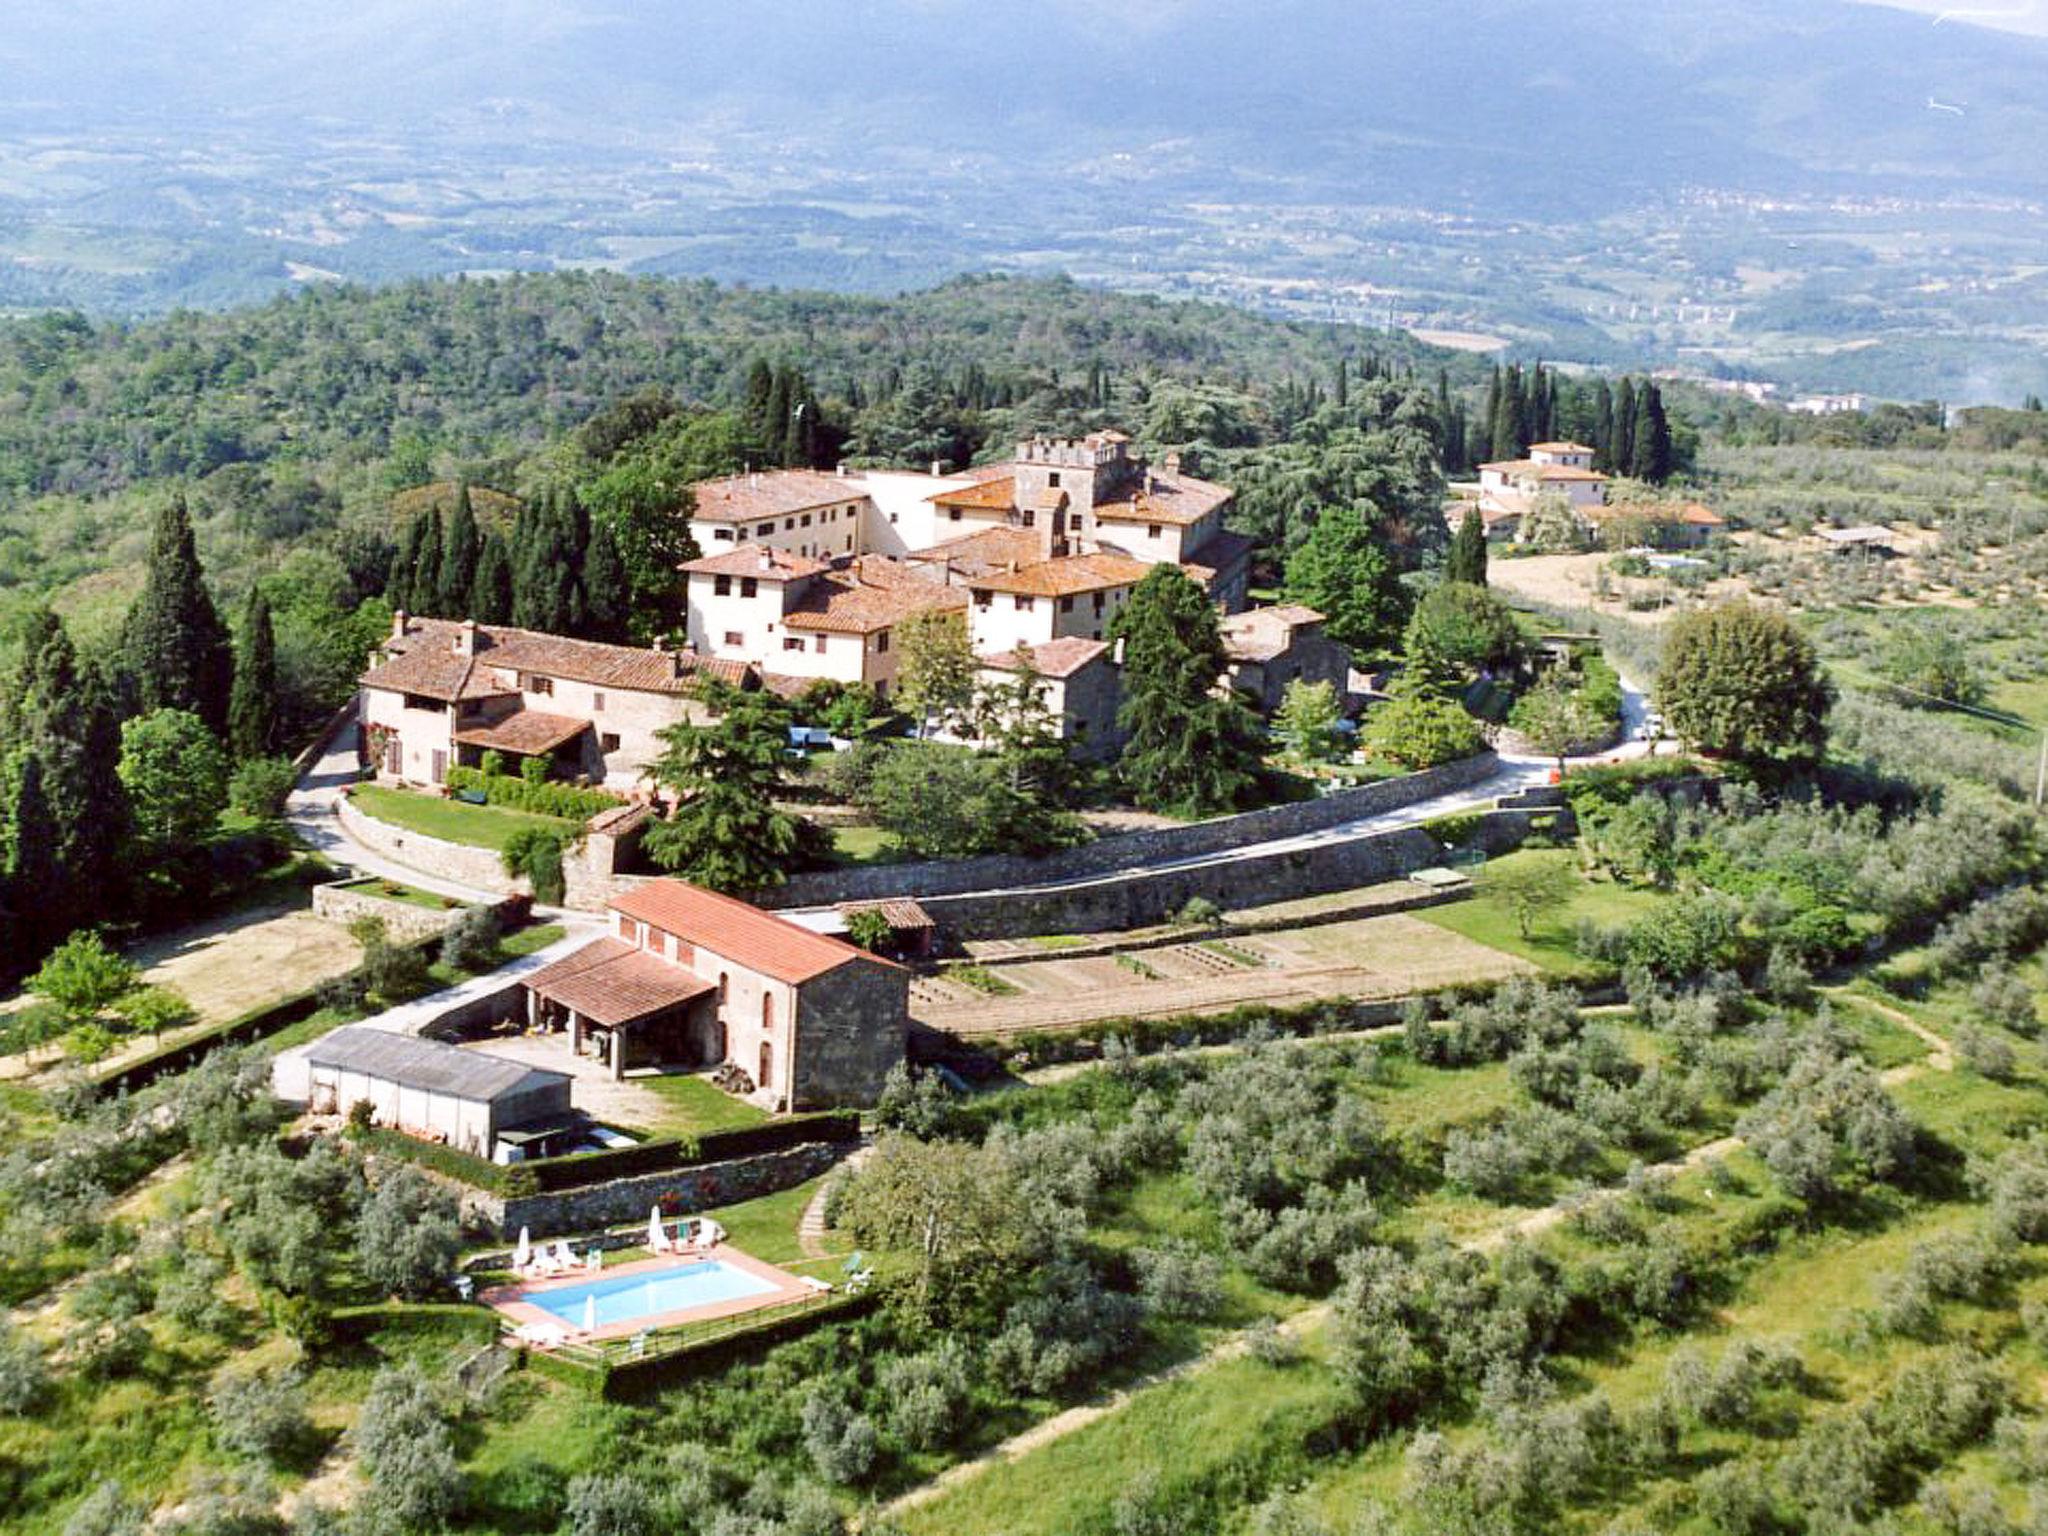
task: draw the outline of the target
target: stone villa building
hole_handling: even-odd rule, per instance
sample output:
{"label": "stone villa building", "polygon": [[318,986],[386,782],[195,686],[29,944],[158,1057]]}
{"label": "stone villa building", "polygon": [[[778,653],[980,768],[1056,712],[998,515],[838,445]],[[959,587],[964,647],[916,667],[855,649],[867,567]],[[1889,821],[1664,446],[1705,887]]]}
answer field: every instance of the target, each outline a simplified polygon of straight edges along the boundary
{"label": "stone villa building", "polygon": [[673,879],[654,879],[611,901],[609,934],[525,979],[530,1022],[567,1033],[571,1050],[603,1062],[615,1078],[638,1066],[661,1066],[694,1070],[731,1062],[752,1082],[752,1099],[772,1110],[873,1103],[890,1068],[905,1058],[908,1033],[908,972],[894,963],[723,895]]}
{"label": "stone villa building", "polygon": [[400,612],[368,671],[360,679],[362,751],[382,781],[421,786],[445,785],[450,766],[476,766],[488,750],[499,753],[513,772],[522,758],[547,757],[558,772],[627,793],[639,787],[662,748],[656,733],[683,719],[705,719],[706,708],[691,695],[691,684],[703,674],[746,689],[761,686],[757,673],[745,664],[671,650],[600,644],[501,626],[416,618]]}

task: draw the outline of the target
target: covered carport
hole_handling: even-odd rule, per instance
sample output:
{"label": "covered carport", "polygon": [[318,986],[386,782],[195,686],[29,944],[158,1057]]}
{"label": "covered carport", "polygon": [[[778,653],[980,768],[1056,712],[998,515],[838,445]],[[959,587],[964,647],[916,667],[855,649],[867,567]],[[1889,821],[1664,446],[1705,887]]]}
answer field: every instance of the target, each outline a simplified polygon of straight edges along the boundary
{"label": "covered carport", "polygon": [[526,981],[529,1023],[536,1028],[567,1031],[572,1052],[602,1061],[615,1081],[635,1067],[671,1066],[689,1069],[717,1064],[724,1056],[724,1043],[716,1012],[716,987],[688,970],[621,941],[608,938],[597,941],[534,974]]}

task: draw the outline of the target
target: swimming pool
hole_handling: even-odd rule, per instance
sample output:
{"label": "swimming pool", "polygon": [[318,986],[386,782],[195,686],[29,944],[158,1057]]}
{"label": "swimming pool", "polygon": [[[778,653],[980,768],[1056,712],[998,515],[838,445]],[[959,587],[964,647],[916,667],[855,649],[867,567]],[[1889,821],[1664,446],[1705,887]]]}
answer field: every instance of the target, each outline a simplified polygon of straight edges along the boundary
{"label": "swimming pool", "polygon": [[521,1300],[542,1309],[572,1328],[583,1329],[590,1321],[590,1303],[594,1301],[595,1326],[600,1330],[660,1315],[773,1294],[781,1287],[738,1266],[714,1258],[653,1271],[643,1270],[561,1287],[526,1290]]}

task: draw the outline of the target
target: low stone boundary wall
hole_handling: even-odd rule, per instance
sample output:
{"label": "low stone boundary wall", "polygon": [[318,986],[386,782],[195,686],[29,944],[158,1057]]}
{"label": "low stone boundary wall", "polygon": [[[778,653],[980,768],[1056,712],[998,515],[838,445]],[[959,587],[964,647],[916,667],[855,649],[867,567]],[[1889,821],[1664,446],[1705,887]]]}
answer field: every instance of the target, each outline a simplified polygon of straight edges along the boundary
{"label": "low stone boundary wall", "polygon": [[1247,845],[1324,830],[1405,807],[1482,782],[1499,770],[1499,760],[1489,752],[1430,770],[1334,793],[1312,800],[1181,826],[1124,833],[1035,859],[1012,855],[994,855],[955,861],[911,863],[801,874],[762,899],[770,907],[802,907],[898,896],[926,899],[1114,875],[1136,865],[1213,855]]}
{"label": "low stone boundary wall", "polygon": [[[386,858],[443,879],[507,895],[528,893],[526,882],[507,875],[496,851],[436,838],[381,821],[356,806],[350,796],[342,795],[336,800],[336,813],[344,829],[366,848]],[[615,893],[640,882],[595,869],[585,844],[580,843],[564,849],[565,907],[581,910],[601,910]]]}
{"label": "low stone boundary wall", "polygon": [[346,887],[358,881],[328,883],[314,887],[310,897],[314,915],[345,925],[365,916],[383,921],[390,938],[399,941],[428,938],[445,932],[466,908],[461,902],[436,911],[412,903]]}
{"label": "low stone boundary wall", "polygon": [[637,1176],[569,1190],[511,1197],[464,1186],[461,1201],[463,1225],[509,1241],[523,1225],[535,1239],[576,1233],[635,1220],[643,1221],[657,1204],[670,1216],[691,1214],[779,1192],[827,1172],[859,1143],[816,1143],[714,1163]]}
{"label": "low stone boundary wall", "polygon": [[[1245,907],[1326,894],[1387,881],[1445,861],[1445,847],[1426,831],[1411,827],[1308,847],[1260,853],[1188,867],[1125,871],[1072,885],[919,898],[940,929],[954,939],[1019,939],[1045,934],[1087,934],[1146,927],[1166,922],[1194,896],[1228,907]],[[1513,849],[1528,835],[1534,818],[1555,813],[1526,810],[1471,811],[1475,828],[1463,844],[1492,853]]]}

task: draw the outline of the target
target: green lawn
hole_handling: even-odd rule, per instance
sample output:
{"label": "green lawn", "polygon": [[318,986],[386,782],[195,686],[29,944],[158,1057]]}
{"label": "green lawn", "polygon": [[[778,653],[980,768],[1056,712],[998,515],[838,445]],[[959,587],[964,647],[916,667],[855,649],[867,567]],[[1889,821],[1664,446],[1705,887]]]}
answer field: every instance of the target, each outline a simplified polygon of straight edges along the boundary
{"label": "green lawn", "polygon": [[451,898],[445,898],[402,883],[370,877],[349,882],[340,888],[350,893],[368,896],[435,911],[450,910],[463,904]]}
{"label": "green lawn", "polygon": [[356,786],[352,798],[359,810],[376,819],[428,837],[500,851],[516,831],[529,827],[540,827],[567,835],[575,833],[576,824],[565,819],[541,816],[494,806],[480,806],[409,791],[368,784]]}
{"label": "green lawn", "polygon": [[834,847],[833,859],[841,865],[858,865],[897,862],[900,856],[890,835],[881,828],[869,825],[835,825],[831,829]]}
{"label": "green lawn", "polygon": [[[1631,888],[1608,881],[1578,878],[1568,899],[1533,926],[1529,937],[1524,939],[1511,911],[1479,890],[1470,900],[1416,911],[1413,916],[1498,950],[1524,958],[1554,974],[1581,977],[1599,971],[1577,953],[1573,937],[1576,924],[1584,918],[1603,924],[1626,923],[1654,909],[1664,898],[1656,892]],[[1517,851],[1491,861],[1488,867],[1510,869],[1537,864],[1554,864],[1577,871],[1577,855],[1571,850],[1532,850]]]}
{"label": "green lawn", "polygon": [[660,1100],[664,1109],[659,1121],[641,1128],[663,1134],[692,1135],[759,1124],[769,1118],[765,1111],[723,1092],[703,1077],[681,1074],[630,1078],[633,1087],[645,1090]]}

